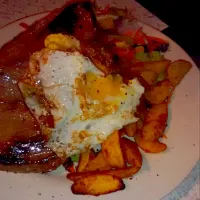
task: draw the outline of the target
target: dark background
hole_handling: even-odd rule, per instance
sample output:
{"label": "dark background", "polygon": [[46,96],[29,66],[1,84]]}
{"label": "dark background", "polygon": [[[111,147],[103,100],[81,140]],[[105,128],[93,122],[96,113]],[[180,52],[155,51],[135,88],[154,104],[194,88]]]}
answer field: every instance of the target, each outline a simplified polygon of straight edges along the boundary
{"label": "dark background", "polygon": [[181,46],[194,60],[198,64],[200,64],[200,9],[199,0],[184,0],[180,1],[174,0],[137,0],[140,4],[150,11],[168,25],[170,27],[162,31],[162,32],[168,36]]}

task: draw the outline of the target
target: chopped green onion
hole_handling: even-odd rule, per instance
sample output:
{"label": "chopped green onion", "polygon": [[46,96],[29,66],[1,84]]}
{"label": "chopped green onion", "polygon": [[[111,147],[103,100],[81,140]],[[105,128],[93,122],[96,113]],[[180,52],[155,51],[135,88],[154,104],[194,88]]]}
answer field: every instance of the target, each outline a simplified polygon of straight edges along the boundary
{"label": "chopped green onion", "polygon": [[156,61],[163,60],[164,58],[159,51],[153,51],[148,53],[142,52],[138,52],[135,54],[135,58],[140,61],[144,62],[151,61]]}
{"label": "chopped green onion", "polygon": [[148,53],[148,58],[149,56],[150,61],[158,61],[163,59],[163,57],[159,51],[153,51]]}
{"label": "chopped green onion", "polygon": [[78,162],[79,160],[79,154],[75,154],[70,157],[73,162]]}

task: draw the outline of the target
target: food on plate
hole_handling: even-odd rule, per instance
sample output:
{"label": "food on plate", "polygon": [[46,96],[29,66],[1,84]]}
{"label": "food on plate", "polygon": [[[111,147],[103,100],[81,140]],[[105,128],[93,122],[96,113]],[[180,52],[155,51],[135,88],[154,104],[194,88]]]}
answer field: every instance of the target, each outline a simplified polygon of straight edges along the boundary
{"label": "food on plate", "polygon": [[172,92],[172,88],[173,88],[171,85],[169,80],[165,79],[165,80],[159,82],[145,91],[145,97],[149,102],[150,103],[153,105],[154,104],[159,104],[167,100],[167,98],[171,96]]}
{"label": "food on plate", "polygon": [[191,69],[192,65],[190,62],[183,60],[179,60],[172,62],[169,66],[167,70],[167,77],[172,85],[173,86],[175,86],[180,83],[180,82],[183,78],[189,71]]}
{"label": "food on plate", "polygon": [[[35,53],[31,56],[29,66],[30,70],[24,78],[18,83],[25,100],[26,104],[40,124],[43,134],[49,138],[48,145],[59,157],[70,156],[74,154],[79,154],[82,150],[95,147],[98,144],[103,142],[113,131],[123,128],[123,126],[136,121],[137,119],[134,115],[137,106],[141,95],[145,90],[136,79],[129,80],[129,84],[124,84],[120,75],[110,75],[106,76],[99,70],[95,66],[92,62],[77,51],[72,52],[54,51],[47,49],[43,50]],[[44,119],[49,117],[53,118],[54,124],[49,123],[45,123]],[[103,147],[104,150],[104,142]]]}
{"label": "food on plate", "polygon": [[137,124],[138,120],[137,122],[131,123],[125,126],[124,128],[127,136],[132,137],[133,137],[136,132],[137,128]]}
{"label": "food on plate", "polygon": [[141,73],[141,77],[150,85],[156,84],[155,83],[158,77],[157,73],[152,71],[144,71]]}
{"label": "food on plate", "polygon": [[167,145],[159,141],[164,134],[167,123],[169,101],[175,88],[192,67],[190,62],[182,60],[173,61],[166,59],[164,53],[168,50],[169,42],[152,36],[147,36],[132,18],[128,14],[127,9],[112,8],[108,6],[102,10],[92,1],[77,0],[68,2],[65,6],[52,12],[48,16],[33,24],[24,32],[3,46],[0,51],[0,170],[5,170],[19,172],[46,172],[54,170],[61,165],[66,165],[69,172],[66,177],[73,181],[72,190],[73,194],[87,194],[96,196],[122,190],[125,186],[122,179],[131,177],[142,168],[142,156],[140,149],[148,153],[158,153],[166,150]]}
{"label": "food on plate", "polygon": [[114,176],[108,175],[89,175],[91,176],[86,176],[81,179],[76,180],[73,184],[72,187],[72,192],[75,194],[88,194],[96,196],[113,192],[120,190],[122,190],[126,187],[125,186],[122,180]]}
{"label": "food on plate", "polygon": [[122,148],[122,151],[124,156],[125,162],[126,162],[133,166],[138,166],[136,167],[141,168],[142,166],[142,156],[140,152],[136,143],[124,137],[120,139],[121,144]]}
{"label": "food on plate", "polygon": [[167,145],[159,141],[159,139],[152,141],[150,141],[143,139],[140,133],[136,133],[134,137],[135,141],[141,149],[148,153],[159,153],[165,151],[167,147]]}
{"label": "food on plate", "polygon": [[77,167],[77,171],[79,172],[84,171],[87,165],[90,158],[91,150],[89,150],[84,152],[80,155],[79,162]]}
{"label": "food on plate", "polygon": [[128,167],[121,168],[117,169],[105,170],[100,171],[100,170],[85,172],[75,172],[69,173],[67,174],[67,178],[70,180],[75,181],[89,175],[102,175],[102,174],[114,176],[122,179],[131,177],[135,174],[140,170],[140,167],[136,166],[130,166]]}
{"label": "food on plate", "polygon": [[[102,144],[102,148],[101,150],[103,155],[105,159],[109,164],[111,167],[118,168],[123,168],[125,165],[124,159],[121,148],[120,143],[120,136],[118,131],[116,131],[110,135]],[[112,149],[111,147],[112,145]]]}
{"label": "food on plate", "polygon": [[152,106],[147,113],[146,117],[145,118],[143,127],[141,132],[142,138],[148,141],[153,141],[159,139],[163,134],[165,130],[167,124],[168,114],[168,104],[166,103],[160,103],[162,104],[157,104]]}
{"label": "food on plate", "polygon": [[87,164],[85,171],[90,171],[103,170],[107,170],[112,169],[112,167],[109,163],[107,159],[106,160],[102,152],[102,151],[98,153],[97,154],[93,159],[89,160],[89,162]]}

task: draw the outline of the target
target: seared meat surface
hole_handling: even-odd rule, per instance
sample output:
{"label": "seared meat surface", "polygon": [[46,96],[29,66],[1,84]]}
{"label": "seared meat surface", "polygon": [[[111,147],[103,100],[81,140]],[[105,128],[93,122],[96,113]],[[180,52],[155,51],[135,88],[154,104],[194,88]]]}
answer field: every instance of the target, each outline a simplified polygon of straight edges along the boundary
{"label": "seared meat surface", "polygon": [[87,9],[92,9],[90,3],[86,3],[83,1],[74,1],[73,5],[66,5],[62,8],[54,11],[43,19],[35,23],[27,30],[19,35],[11,41],[4,45],[0,50],[0,170],[19,172],[47,172],[55,169],[62,164],[61,159],[56,156],[54,152],[45,145],[48,139],[43,136],[36,120],[31,114],[24,102],[18,87],[17,85],[18,81],[22,78],[28,67],[29,58],[32,53],[41,49],[44,47],[44,39],[48,34],[60,31],[72,33],[74,25],[77,19],[76,8],[78,6],[83,6]]}

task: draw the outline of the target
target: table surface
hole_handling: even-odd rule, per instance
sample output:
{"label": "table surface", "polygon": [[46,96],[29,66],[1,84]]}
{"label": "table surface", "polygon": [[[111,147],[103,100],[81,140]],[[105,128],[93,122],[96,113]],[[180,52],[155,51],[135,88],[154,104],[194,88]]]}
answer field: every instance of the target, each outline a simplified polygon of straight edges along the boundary
{"label": "table surface", "polygon": [[[0,27],[1,27],[17,19],[34,14],[38,13],[52,10],[63,5],[66,0],[42,0],[44,1],[36,0],[0,0]],[[199,177],[200,169],[200,164],[199,161],[192,171],[180,185],[176,188],[169,194],[162,199],[165,200],[200,200],[200,193],[199,195],[200,187],[200,175]],[[169,29],[168,25],[162,21],[142,6],[137,2],[132,0],[130,7],[130,0],[123,0],[123,6],[128,5],[131,12],[137,19],[148,24],[161,31],[165,32],[165,30]],[[200,56],[195,56],[191,58],[193,58],[197,65],[200,66]],[[112,4],[116,5],[117,7],[121,7],[121,3],[120,6],[115,2],[107,0],[106,2]]]}

